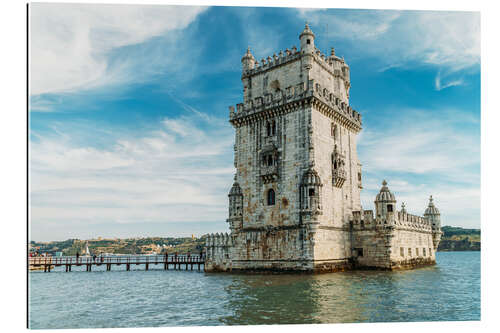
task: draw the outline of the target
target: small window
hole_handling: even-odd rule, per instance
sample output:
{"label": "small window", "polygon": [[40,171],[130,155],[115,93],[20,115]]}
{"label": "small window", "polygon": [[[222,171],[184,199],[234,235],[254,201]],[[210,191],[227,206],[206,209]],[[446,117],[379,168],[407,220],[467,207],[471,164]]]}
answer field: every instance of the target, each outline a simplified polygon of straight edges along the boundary
{"label": "small window", "polygon": [[404,249],[402,246],[400,249],[400,256],[403,257],[404,257]]}
{"label": "small window", "polygon": [[267,204],[270,205],[274,205],[275,203],[275,193],[273,189],[269,189],[267,193]]}
{"label": "small window", "polygon": [[361,174],[362,173],[358,172],[358,181],[361,182],[362,178],[361,179]]}
{"label": "small window", "polygon": [[393,208],[392,204],[388,204],[390,205],[387,205],[387,211],[389,212],[393,212]]}
{"label": "small window", "polygon": [[423,248],[423,255],[425,258],[426,254],[426,250],[427,249]]}
{"label": "small window", "polygon": [[309,191],[309,195],[310,197],[315,196],[315,192],[314,188],[310,188]]}
{"label": "small window", "polygon": [[310,39],[307,39],[307,44],[310,44]]}
{"label": "small window", "polygon": [[408,248],[408,256],[410,256],[411,258],[412,254],[411,248]]}
{"label": "small window", "polygon": [[430,247],[429,250],[429,256],[432,256],[432,252]]}
{"label": "small window", "polygon": [[268,166],[272,166],[273,164],[273,157],[272,155],[268,155],[267,158],[267,164]]}
{"label": "small window", "polygon": [[274,136],[276,133],[276,123],[273,119],[272,126],[272,135]]}
{"label": "small window", "polygon": [[416,248],[416,256],[419,256],[419,250],[420,249]]}
{"label": "small window", "polygon": [[363,248],[356,248],[355,250],[358,257],[363,257]]}
{"label": "small window", "polygon": [[271,127],[271,123],[267,122],[267,136],[271,136],[272,132]]}

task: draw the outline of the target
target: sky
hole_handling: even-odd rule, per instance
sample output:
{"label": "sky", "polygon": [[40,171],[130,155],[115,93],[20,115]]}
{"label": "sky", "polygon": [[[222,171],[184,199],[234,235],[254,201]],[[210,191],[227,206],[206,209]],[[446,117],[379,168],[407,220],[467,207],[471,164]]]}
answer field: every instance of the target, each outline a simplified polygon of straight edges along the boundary
{"label": "sky", "polygon": [[358,138],[358,152],[363,170],[362,204],[364,209],[374,209],[373,200],[385,178],[396,197],[398,209],[403,201],[410,213],[422,215],[432,194],[441,213],[442,224],[470,228],[480,228],[480,17],[478,12],[456,12],[230,7],[202,7],[33,3],[30,7],[29,185],[30,213],[30,239],[38,241],[61,240],[71,238],[167,236],[184,236],[227,231],[227,195],[234,177],[233,156],[234,131],[228,121],[228,106],[242,102],[241,58],[249,45],[256,59],[260,59],[299,44],[298,37],[307,21],[316,35],[315,45],[327,55],[333,46],[337,55],[343,56],[351,69],[350,105],[363,115],[363,128]]}

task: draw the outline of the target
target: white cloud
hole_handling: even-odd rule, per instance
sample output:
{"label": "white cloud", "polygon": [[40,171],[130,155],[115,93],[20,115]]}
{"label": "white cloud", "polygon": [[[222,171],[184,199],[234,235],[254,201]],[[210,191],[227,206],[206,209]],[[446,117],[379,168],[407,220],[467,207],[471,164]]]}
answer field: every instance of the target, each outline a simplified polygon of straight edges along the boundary
{"label": "white cloud", "polygon": [[428,195],[433,195],[436,200],[436,204],[441,211],[443,224],[478,228],[480,221],[480,131],[467,129],[467,125],[480,123],[478,119],[457,110],[423,110],[401,109],[388,125],[379,127],[376,133],[366,128],[358,143],[359,156],[365,174],[363,182],[362,202],[365,209],[373,209],[373,200],[381,187],[381,183],[384,178],[388,181],[389,187],[395,194],[399,205],[404,201],[409,212],[421,215],[428,203]]}
{"label": "white cloud", "polygon": [[[462,130],[456,123],[466,124],[477,120],[470,116],[454,110],[432,110],[426,111],[411,109],[401,109],[394,113],[399,115],[393,118],[390,125],[380,127],[374,132],[369,129],[365,129],[359,144],[362,155],[364,168],[368,170],[385,170],[389,172],[407,172],[417,174],[433,173],[451,179],[463,178],[463,175],[472,173],[469,170],[480,164],[480,141],[479,132]],[[471,181],[477,181],[477,174]],[[479,170],[474,169],[473,173]]]}
{"label": "white cloud", "polygon": [[441,74],[439,71],[435,78],[435,89],[438,91],[449,87],[462,85],[464,84],[464,80],[462,79],[449,80],[446,82],[442,82],[442,79]]}
{"label": "white cloud", "polygon": [[[39,3],[35,3],[30,6],[31,78],[31,95],[46,93],[72,91],[79,88],[96,86],[114,79],[125,79],[124,75],[108,73],[109,52],[120,47],[141,43],[153,37],[167,34],[175,42],[181,30],[190,24],[205,7],[124,5]],[[124,62],[116,66],[115,71],[125,70],[130,64]]]}
{"label": "white cloud", "polygon": [[164,223],[222,221],[226,219],[227,193],[231,185],[234,169],[232,165],[232,154],[233,132],[229,125],[221,126],[222,120],[215,127],[201,117],[194,116],[164,119],[157,129],[134,139],[118,137],[108,150],[74,144],[74,138],[79,133],[57,134],[53,137],[39,136],[31,144],[30,174],[31,220],[32,226],[38,233],[35,238],[44,238],[48,236],[39,234],[42,226],[58,226],[70,236],[71,231],[84,225],[121,224],[146,222],[153,223]]}
{"label": "white cloud", "polygon": [[298,10],[299,17],[311,21],[313,31],[321,31],[318,37],[322,39],[349,41],[351,47],[365,55],[378,57],[382,63],[382,68],[407,65],[413,62],[443,66],[454,71],[470,67],[480,63],[480,17],[478,12],[403,11],[361,10]]}

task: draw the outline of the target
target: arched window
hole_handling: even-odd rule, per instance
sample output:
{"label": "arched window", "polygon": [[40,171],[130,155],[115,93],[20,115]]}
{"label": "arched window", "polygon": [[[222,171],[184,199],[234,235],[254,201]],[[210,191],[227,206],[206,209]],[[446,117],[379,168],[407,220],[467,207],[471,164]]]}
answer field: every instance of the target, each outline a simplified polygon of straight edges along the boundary
{"label": "arched window", "polygon": [[276,123],[273,119],[272,124],[272,135],[274,136],[276,133]]}
{"label": "arched window", "polygon": [[267,136],[271,136],[271,125],[268,121],[267,124]]}
{"label": "arched window", "polygon": [[275,193],[273,189],[269,189],[267,193],[267,204],[270,205],[274,205],[275,203]]}

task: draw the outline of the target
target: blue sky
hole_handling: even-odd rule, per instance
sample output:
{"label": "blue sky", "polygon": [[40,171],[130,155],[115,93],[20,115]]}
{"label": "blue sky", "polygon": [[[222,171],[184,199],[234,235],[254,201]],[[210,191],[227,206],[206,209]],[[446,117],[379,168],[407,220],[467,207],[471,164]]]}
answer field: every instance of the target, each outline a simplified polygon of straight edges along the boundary
{"label": "blue sky", "polygon": [[441,211],[443,225],[480,228],[480,21],[478,12],[452,12],[357,10],[316,10],[284,8],[139,6],[121,5],[31,4],[30,131],[30,161],[31,239],[42,240],[97,237],[174,236],[226,231],[227,196],[234,174],[232,150],[234,133],[228,121],[228,106],[241,102],[242,94],[240,60],[249,44],[256,58],[260,59],[299,44],[298,36],[307,20],[316,35],[316,45],[327,54],[332,45],[351,67],[350,104],[363,115],[363,130],[358,140],[359,157],[363,167],[363,208],[371,209],[382,180],[386,178],[400,205],[404,200],[408,211],[422,215],[430,193]]}

